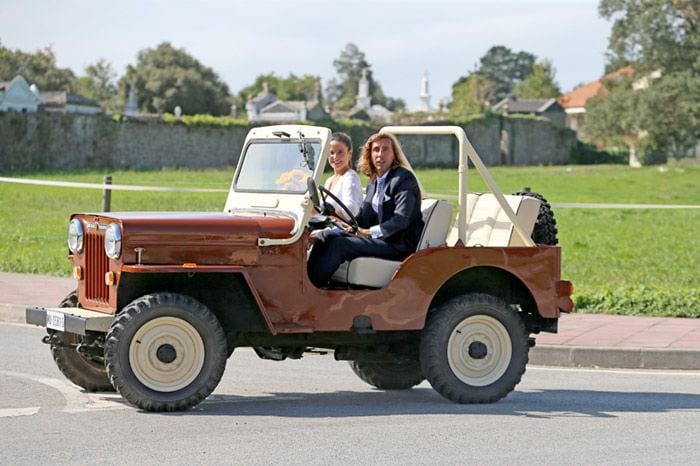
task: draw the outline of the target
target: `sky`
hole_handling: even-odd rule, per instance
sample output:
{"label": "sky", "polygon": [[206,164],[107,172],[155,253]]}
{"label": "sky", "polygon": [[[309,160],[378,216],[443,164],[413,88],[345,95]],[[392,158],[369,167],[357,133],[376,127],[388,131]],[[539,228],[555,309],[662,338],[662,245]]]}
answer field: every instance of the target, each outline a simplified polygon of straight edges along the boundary
{"label": "sky", "polygon": [[332,63],[348,43],[355,43],[364,54],[386,96],[405,99],[409,109],[418,107],[423,73],[428,72],[432,105],[450,96],[452,83],[477,67],[479,60],[492,46],[503,45],[514,51],[526,51],[551,62],[556,70],[555,78],[564,93],[579,85],[596,80],[603,74],[610,23],[597,15],[598,0],[226,0],[59,0],[0,0],[0,42],[4,47],[30,52],[49,46],[53,48],[59,67],[71,68],[78,75],[83,75],[85,67],[102,58],[110,62],[118,77],[124,75],[127,64],[136,65],[138,52],[166,41],[185,50],[204,65],[212,68],[234,93],[251,84],[258,75],[272,72],[285,78],[288,74],[321,76],[323,87],[336,74]]}

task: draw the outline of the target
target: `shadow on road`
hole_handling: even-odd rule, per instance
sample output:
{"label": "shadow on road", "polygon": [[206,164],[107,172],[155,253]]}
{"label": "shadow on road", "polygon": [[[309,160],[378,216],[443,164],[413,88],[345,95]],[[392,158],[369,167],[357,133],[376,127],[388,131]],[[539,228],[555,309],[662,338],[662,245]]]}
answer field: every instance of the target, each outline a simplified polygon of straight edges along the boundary
{"label": "shadow on road", "polygon": [[368,392],[341,391],[332,393],[272,393],[266,396],[254,396],[213,395],[191,411],[164,414],[171,416],[188,415],[302,417],[306,418],[331,417],[393,416],[397,415],[436,414],[454,415],[459,414],[502,416],[518,416],[536,418],[588,417],[615,418],[617,413],[641,412],[645,413],[684,410],[700,411],[700,395],[692,394],[643,392],[638,393],[574,390],[517,391],[497,403],[491,404],[459,405],[444,399],[430,388],[419,387],[412,390],[387,392],[380,391]]}

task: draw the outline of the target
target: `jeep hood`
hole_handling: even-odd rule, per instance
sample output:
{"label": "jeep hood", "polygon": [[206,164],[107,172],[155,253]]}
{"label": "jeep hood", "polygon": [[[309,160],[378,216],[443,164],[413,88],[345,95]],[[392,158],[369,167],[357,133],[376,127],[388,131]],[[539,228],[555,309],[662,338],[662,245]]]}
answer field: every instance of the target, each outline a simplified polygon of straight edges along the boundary
{"label": "jeep hood", "polygon": [[141,253],[140,262],[144,264],[178,264],[187,263],[210,264],[252,264],[257,262],[259,238],[288,238],[292,236],[295,223],[291,216],[274,212],[236,213],[232,214],[203,212],[122,212],[118,213],[85,214],[80,216],[86,223],[87,230],[103,227],[114,222],[121,224],[122,236],[122,263],[137,263],[137,251]]}

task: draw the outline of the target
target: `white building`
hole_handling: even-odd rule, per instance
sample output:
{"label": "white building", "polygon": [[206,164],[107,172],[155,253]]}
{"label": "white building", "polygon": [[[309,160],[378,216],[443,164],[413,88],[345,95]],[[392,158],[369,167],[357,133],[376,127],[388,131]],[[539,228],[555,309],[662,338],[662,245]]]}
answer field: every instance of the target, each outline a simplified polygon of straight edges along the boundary
{"label": "white building", "polygon": [[31,89],[24,77],[18,75],[12,81],[6,82],[0,81],[0,111],[27,112],[36,112],[39,107],[40,101],[38,89],[34,85]]}
{"label": "white building", "polygon": [[40,92],[40,110],[48,112],[54,112],[72,114],[77,114],[92,115],[102,113],[98,102],[81,96],[68,93],[65,91]]}
{"label": "white building", "polygon": [[327,117],[327,114],[323,108],[319,99],[319,94],[320,90],[317,86],[316,97],[314,100],[306,101],[285,101],[277,99],[276,95],[269,90],[269,86],[267,82],[263,82],[263,88],[261,92],[255,96],[250,98],[246,104],[247,117],[249,121],[288,122],[311,121],[319,121]]}
{"label": "white building", "polygon": [[434,110],[431,105],[430,101],[432,96],[429,93],[429,81],[427,69],[423,75],[421,83],[421,92],[419,96],[421,103],[417,111],[428,112],[433,112]]}
{"label": "white building", "polygon": [[358,93],[356,97],[356,104],[354,108],[348,112],[336,112],[337,116],[346,117],[353,119],[358,119],[374,121],[381,123],[386,123],[390,122],[393,116],[393,112],[381,105],[375,104],[371,105],[371,97],[369,93],[369,80],[367,76],[367,69],[363,69],[361,78],[358,83]]}

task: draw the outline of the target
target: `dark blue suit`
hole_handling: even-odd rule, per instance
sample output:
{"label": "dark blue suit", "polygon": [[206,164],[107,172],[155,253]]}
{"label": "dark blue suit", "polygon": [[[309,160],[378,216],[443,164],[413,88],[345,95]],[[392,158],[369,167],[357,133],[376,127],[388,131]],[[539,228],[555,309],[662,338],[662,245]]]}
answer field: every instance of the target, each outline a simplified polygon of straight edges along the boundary
{"label": "dark blue suit", "polygon": [[402,260],[416,250],[423,227],[420,190],[416,178],[410,171],[398,166],[390,170],[385,181],[383,193],[380,193],[379,212],[374,211],[372,202],[376,189],[376,179],[368,184],[365,199],[357,216],[359,226],[363,228],[380,225],[382,238],[363,238],[337,230],[331,230],[320,235],[315,241],[307,265],[310,280],[318,287],[326,284],[339,265],[346,261],[363,256],[377,257],[392,260]]}

